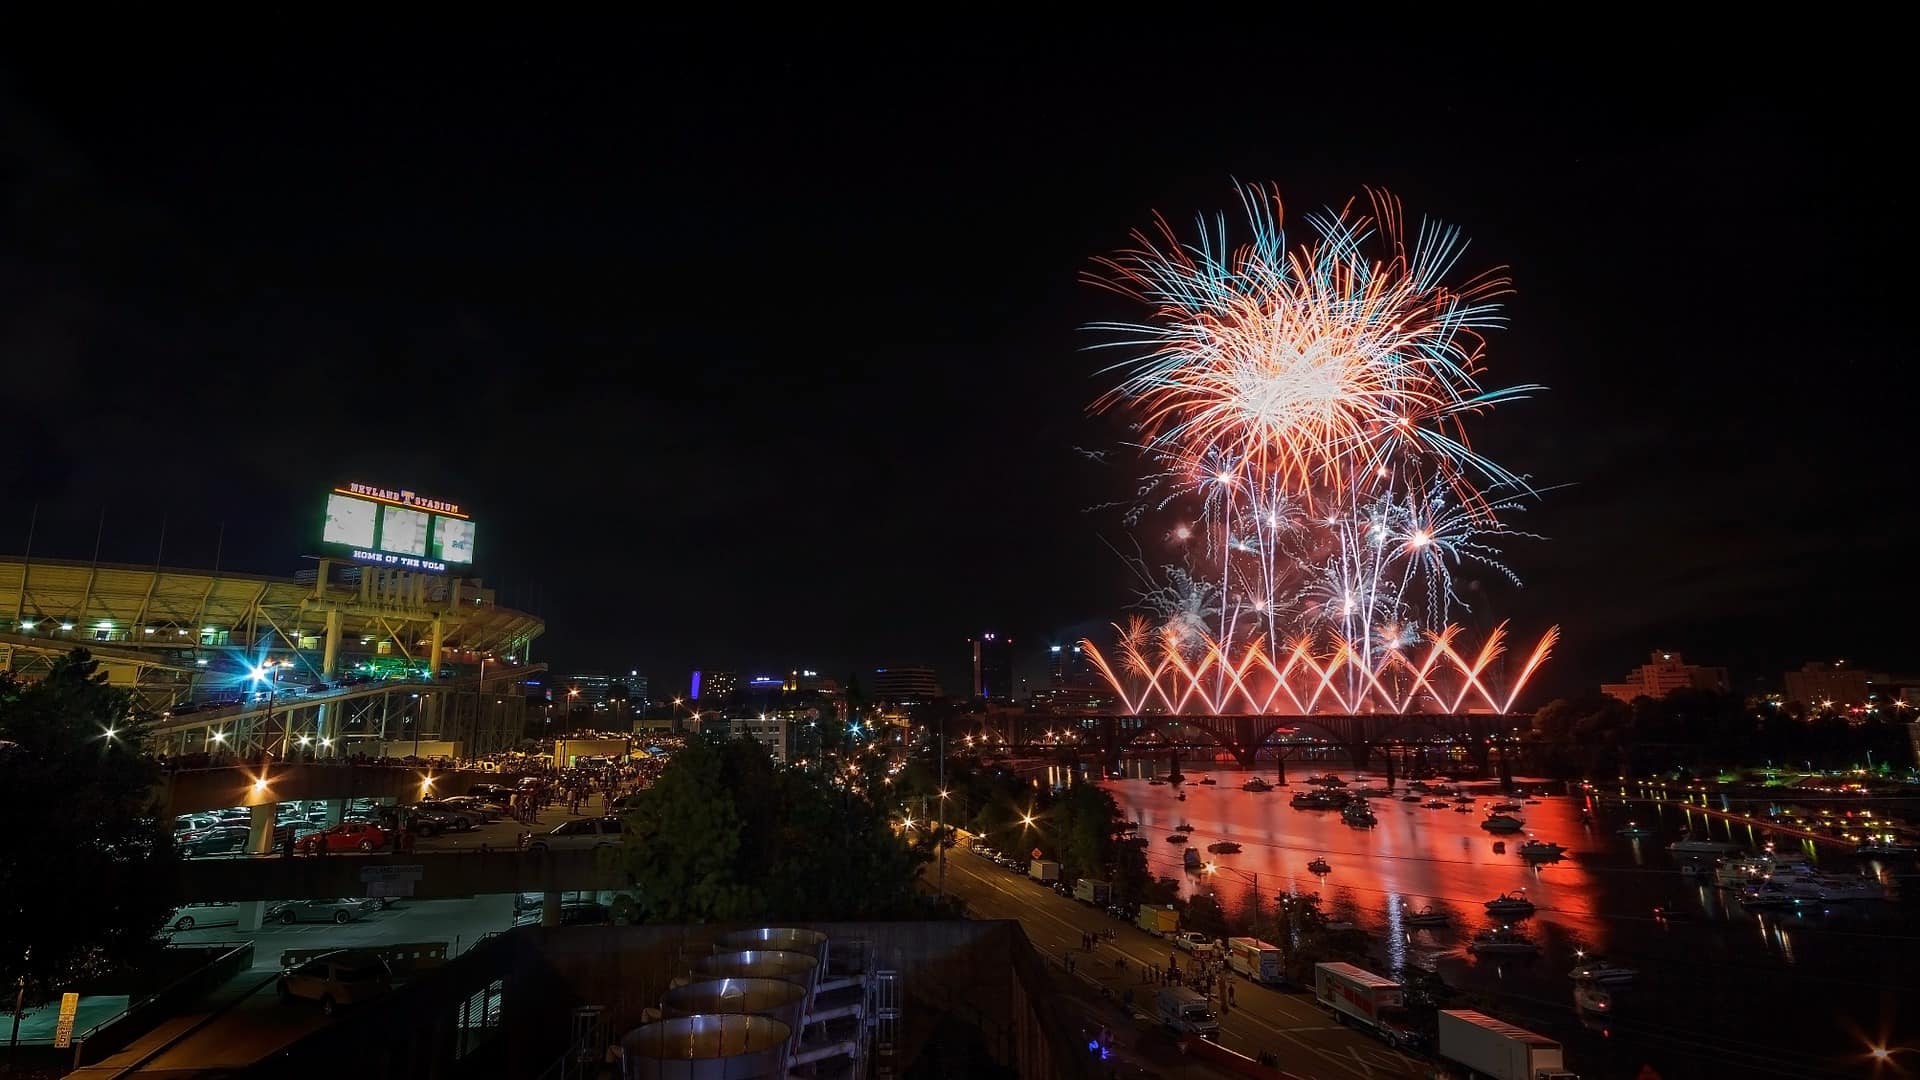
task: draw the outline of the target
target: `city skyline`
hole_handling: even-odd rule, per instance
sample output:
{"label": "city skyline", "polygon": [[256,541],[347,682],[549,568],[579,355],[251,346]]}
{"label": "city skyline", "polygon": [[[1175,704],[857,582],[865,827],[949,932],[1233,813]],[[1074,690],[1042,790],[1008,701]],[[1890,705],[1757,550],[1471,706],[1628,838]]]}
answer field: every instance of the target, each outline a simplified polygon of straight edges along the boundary
{"label": "city skyline", "polygon": [[[837,673],[893,662],[928,663],[962,686],[965,638],[990,625],[1025,643],[1101,634],[1132,595],[1123,531],[1088,509],[1130,497],[1130,476],[1086,457],[1126,437],[1114,418],[1084,415],[1104,362],[1081,327],[1131,312],[1078,280],[1157,210],[1175,219],[1220,204],[1235,180],[1277,186],[1300,212],[1375,185],[1468,232],[1473,266],[1503,266],[1514,284],[1500,370],[1553,390],[1488,426],[1475,449],[1554,488],[1516,526],[1552,539],[1504,545],[1523,589],[1491,573],[1460,581],[1474,608],[1468,629],[1564,627],[1534,702],[1612,678],[1657,646],[1729,667],[1737,691],[1823,656],[1902,670],[1900,622],[1869,579],[1834,568],[1875,564],[1918,523],[1890,486],[1900,456],[1885,425],[1859,422],[1861,386],[1895,402],[1911,391],[1876,273],[1796,279],[1791,317],[1759,318],[1784,216],[1805,264],[1873,268],[1903,224],[1866,211],[1875,161],[1852,132],[1845,85],[1788,92],[1739,60],[1662,51],[1708,68],[1663,67],[1641,91],[1594,99],[1594,68],[1496,55],[1433,78],[1391,62],[1359,107],[1264,121],[1256,93],[1226,92],[1211,112],[1152,97],[1125,111],[1077,95],[1112,59],[1092,40],[1074,50],[995,45],[996,84],[961,95],[973,53],[958,47],[900,66],[782,77],[750,49],[710,72],[662,56],[643,85],[554,107],[538,76],[489,83],[460,111],[432,79],[370,73],[338,109],[304,99],[297,64],[260,63],[245,101],[194,77],[142,81],[138,64],[109,72],[15,64],[1,91],[20,168],[4,272],[17,282],[8,355],[22,358],[25,462],[5,480],[0,552],[77,559],[102,559],[290,575],[313,553],[313,493],[352,480],[437,493],[482,520],[475,570],[503,599],[549,621],[546,655],[581,669],[644,666],[658,680],[705,665],[775,669],[795,656]],[[164,492],[123,470],[117,441],[89,438],[55,417],[92,416],[173,446],[148,420],[203,399],[302,411],[306,424],[288,452],[229,452],[178,470]],[[744,320],[723,288],[742,250],[806,263]],[[794,332],[854,282],[867,320],[832,342]],[[681,84],[709,87],[704,101],[659,114],[629,103]],[[865,92],[877,81],[936,124],[900,127]],[[1712,252],[1709,269],[1680,278],[1667,246],[1678,213],[1682,252]],[[625,86],[626,67],[585,57],[577,85]],[[360,186],[354,160],[387,161],[392,183]],[[1707,89],[1683,112],[1665,105],[1697,77]],[[418,421],[389,437],[391,410],[418,404]],[[1026,161],[1022,186],[994,182],[1007,159]],[[1516,141],[1456,138],[1469,114],[1473,131],[1514,132]],[[577,184],[529,163],[578,161]],[[1076,139],[1057,146],[1052,115],[1073,117]],[[1442,103],[1433,115],[1400,107],[1418,93]],[[911,272],[871,273],[907,250]],[[805,116],[831,119],[816,137],[797,134]],[[272,244],[252,224],[266,213],[280,224]],[[954,160],[956,137],[992,151]]]}

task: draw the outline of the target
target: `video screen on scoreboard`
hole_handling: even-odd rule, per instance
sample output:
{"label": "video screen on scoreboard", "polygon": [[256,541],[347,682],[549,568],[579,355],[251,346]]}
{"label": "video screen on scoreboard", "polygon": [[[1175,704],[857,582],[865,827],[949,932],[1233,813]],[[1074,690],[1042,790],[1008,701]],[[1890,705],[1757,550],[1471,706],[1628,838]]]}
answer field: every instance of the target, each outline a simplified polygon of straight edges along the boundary
{"label": "video screen on scoreboard", "polygon": [[328,496],[323,539],[325,543],[368,549],[374,547],[376,522],[380,506],[374,502],[335,493]]}
{"label": "video screen on scoreboard", "polygon": [[473,563],[475,527],[472,521],[436,515],[433,524],[432,551],[431,557],[442,562],[468,564]]}
{"label": "video screen on scoreboard", "polygon": [[381,513],[380,549],[390,553],[414,556],[425,556],[427,550],[430,516],[424,512],[393,506],[382,506]]}

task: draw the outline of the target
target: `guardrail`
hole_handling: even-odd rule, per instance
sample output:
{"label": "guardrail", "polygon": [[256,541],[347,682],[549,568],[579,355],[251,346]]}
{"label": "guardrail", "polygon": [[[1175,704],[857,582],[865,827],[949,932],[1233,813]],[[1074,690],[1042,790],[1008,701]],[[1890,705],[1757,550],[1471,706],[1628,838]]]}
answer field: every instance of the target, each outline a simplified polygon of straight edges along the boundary
{"label": "guardrail", "polygon": [[421,973],[437,969],[447,963],[449,947],[446,942],[421,942],[359,947],[347,946],[284,950],[281,955],[280,965],[283,970],[289,970],[309,960],[336,952],[349,951],[379,955],[386,962],[392,974],[397,978],[409,978]]}
{"label": "guardrail", "polygon": [[152,1027],[152,1023],[140,1024],[144,1018],[157,1022],[251,966],[254,953],[253,942],[215,943],[212,947],[226,947],[227,951],[200,968],[156,992],[133,1002],[126,1009],[73,1036],[72,1068],[77,1069],[118,1051]]}
{"label": "guardrail", "polygon": [[497,893],[614,889],[628,885],[623,848],[532,853],[508,849],[417,852],[403,855],[375,854],[182,860],[175,871],[181,902],[276,900],[371,895],[370,885],[398,879],[409,881],[413,898],[458,898]]}

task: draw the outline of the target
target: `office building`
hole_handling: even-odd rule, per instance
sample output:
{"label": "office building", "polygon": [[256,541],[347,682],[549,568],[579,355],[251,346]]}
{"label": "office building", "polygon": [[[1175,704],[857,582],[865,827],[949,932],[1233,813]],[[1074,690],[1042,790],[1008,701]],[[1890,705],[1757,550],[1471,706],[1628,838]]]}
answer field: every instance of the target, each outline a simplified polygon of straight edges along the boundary
{"label": "office building", "polygon": [[739,689],[739,679],[737,673],[717,670],[695,670],[692,674],[690,686],[690,700],[702,702],[723,703]]}
{"label": "office building", "polygon": [[989,631],[970,641],[973,698],[991,701],[1010,701],[1013,695],[1013,639]]}
{"label": "office building", "polygon": [[1729,692],[1730,684],[1727,669],[1720,667],[1704,667],[1686,663],[1680,653],[1662,650],[1651,653],[1649,661],[1631,671],[1623,682],[1602,685],[1601,693],[1628,703],[1639,697],[1662,698],[1673,690],[1690,688],[1724,693]]}
{"label": "office building", "polygon": [[908,665],[878,668],[873,671],[871,693],[874,701],[894,705],[918,704],[934,701],[943,695],[935,671],[931,667]]}
{"label": "office building", "polygon": [[1052,688],[1090,688],[1101,683],[1082,643],[1074,642],[1069,644],[1057,644],[1049,646],[1049,681]]}
{"label": "office building", "polygon": [[1786,699],[1812,708],[1865,705],[1876,693],[1884,691],[1893,681],[1889,675],[1855,668],[1842,659],[1823,662],[1808,662],[1800,670],[1786,673],[1784,681]]}

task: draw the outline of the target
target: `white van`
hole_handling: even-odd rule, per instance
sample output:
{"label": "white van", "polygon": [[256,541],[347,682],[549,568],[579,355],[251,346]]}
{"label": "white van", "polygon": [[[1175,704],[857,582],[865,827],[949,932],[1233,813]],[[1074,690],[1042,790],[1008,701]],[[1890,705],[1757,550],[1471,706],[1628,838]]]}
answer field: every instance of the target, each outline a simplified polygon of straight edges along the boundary
{"label": "white van", "polygon": [[1205,1036],[1216,1036],[1220,1029],[1218,1018],[1209,1007],[1207,1000],[1195,991],[1184,987],[1168,987],[1158,991],[1156,998],[1158,1015],[1162,1023],[1177,1034],[1191,1034]]}

